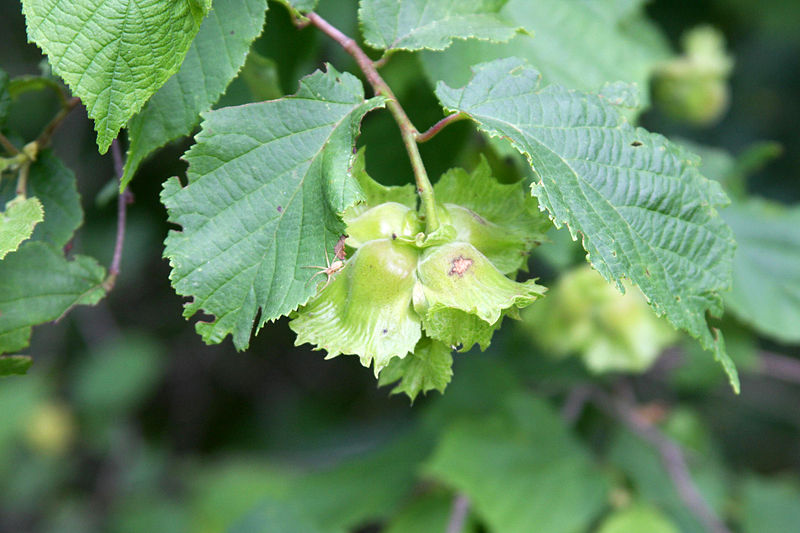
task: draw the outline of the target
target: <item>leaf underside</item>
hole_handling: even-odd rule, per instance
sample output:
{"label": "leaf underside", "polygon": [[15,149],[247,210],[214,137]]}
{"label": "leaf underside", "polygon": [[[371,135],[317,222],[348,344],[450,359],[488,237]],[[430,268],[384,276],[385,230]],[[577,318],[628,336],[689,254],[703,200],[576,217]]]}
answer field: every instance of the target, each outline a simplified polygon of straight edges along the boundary
{"label": "leaf underside", "polygon": [[212,10],[202,24],[185,57],[179,71],[164,84],[128,123],[129,150],[120,187],[124,188],[133,177],[138,167],[145,158],[155,150],[169,142],[189,134],[199,121],[200,112],[209,110],[222,94],[244,63],[252,41],[261,33],[267,4],[262,0],[215,0]]}
{"label": "leaf underside", "polygon": [[639,286],[659,315],[665,314],[673,325],[690,333],[723,362],[735,389],[739,387],[735,372],[726,355],[719,335],[715,335],[706,323],[706,312],[718,317],[722,312],[721,292],[730,286],[734,244],[731,231],[715,210],[728,202],[718,183],[707,180],[697,171],[698,159],[661,136],[630,125],[617,108],[598,96],[553,86],[539,89],[539,73],[514,57],[477,66],[472,80],[463,89],[453,89],[440,82],[435,92],[446,109],[468,113],[490,135],[506,138],[528,158],[539,180],[531,186],[542,207],[548,210],[556,226],[567,224],[574,238],[580,233],[590,262],[607,280],[616,282],[622,291],[620,280],[627,278]]}
{"label": "leaf underside", "polygon": [[29,40],[36,43],[46,54],[55,73],[61,76],[87,108],[89,116],[94,119],[99,151],[105,154],[111,142],[133,114],[140,110],[145,103],[178,69],[210,6],[208,0],[200,4],[192,0],[107,0],[103,2],[92,0],[23,0],[22,4],[27,24]]}
{"label": "leaf underside", "polygon": [[188,185],[183,188],[176,177],[167,181],[161,196],[172,222],[181,226],[183,231],[172,231],[167,238],[165,254],[172,266],[171,279],[177,293],[194,298],[183,311],[187,318],[202,310],[215,316],[214,321],[197,323],[197,329],[207,343],[219,343],[230,333],[237,349],[247,348],[252,330],[296,309],[316,292],[315,283],[308,283],[315,270],[307,267],[324,266],[340,235],[345,231],[339,215],[349,206],[364,198],[350,171],[354,145],[363,115],[384,103],[382,98],[364,99],[363,86],[353,75],[339,73],[329,65],[327,72],[318,71],[301,81],[298,94],[278,100],[206,112],[197,143],[186,153]]}
{"label": "leaf underside", "polygon": [[496,14],[506,0],[481,0],[466,2],[459,0],[412,0],[401,2],[394,0],[361,0],[359,11],[359,19],[366,43],[374,49],[399,49],[412,51],[423,49],[442,50],[451,45],[454,39],[476,39],[503,42],[507,41],[515,35],[518,28]]}
{"label": "leaf underside", "polygon": [[6,204],[5,211],[0,212],[0,261],[10,252],[15,251],[22,242],[29,238],[34,231],[34,227],[42,221],[44,215],[41,203],[37,198],[18,198]]}

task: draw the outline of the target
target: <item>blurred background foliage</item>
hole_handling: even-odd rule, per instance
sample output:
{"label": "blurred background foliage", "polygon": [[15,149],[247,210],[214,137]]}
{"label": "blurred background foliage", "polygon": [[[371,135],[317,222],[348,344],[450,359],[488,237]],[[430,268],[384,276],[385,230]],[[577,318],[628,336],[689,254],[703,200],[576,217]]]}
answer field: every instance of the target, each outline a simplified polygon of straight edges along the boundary
{"label": "blurred background foliage", "polygon": [[[742,394],[734,397],[712,357],[662,326],[633,291],[619,298],[584,270],[582,250],[561,230],[531,258],[531,273],[552,289],[550,296],[500,331],[488,351],[456,355],[454,380],[443,397],[434,393],[414,403],[376,387],[372,373],[347,356],[328,361],[305,346],[297,347],[284,319],[263,330],[246,353],[235,353],[230,343],[206,347],[181,315],[182,302],[168,285],[168,265],[159,254],[168,228],[158,194],[163,180],[186,170],[179,158],[191,141],[173,143],[143,165],[135,180],[121,276],[113,293],[96,307],[78,308],[57,324],[36,328],[30,350],[36,361],[28,375],[0,380],[0,532],[182,532],[219,533],[444,532],[458,503],[470,501],[462,532],[694,533],[709,530],[678,494],[656,446],[631,428],[613,398],[629,401],[638,418],[681,446],[697,487],[716,514],[742,533],[785,533],[800,528],[800,273],[791,270],[800,252],[800,134],[800,3],[790,0],[658,0],[646,5],[647,16],[623,29],[638,46],[662,50],[650,109],[639,118],[644,127],[684,141],[703,156],[705,174],[723,182],[734,203],[725,214],[750,262],[737,263],[736,280],[721,327],[743,375]],[[293,93],[298,79],[326,61],[355,72],[351,59],[312,28],[296,31],[284,9],[271,3],[265,32],[255,43],[246,67],[218,105],[231,105]],[[86,221],[72,247],[108,263],[113,247],[115,223],[112,158],[98,156],[90,123],[82,110],[72,115],[54,138],[54,150],[77,175]],[[421,149],[431,177],[459,164],[471,168],[483,152],[502,181],[527,178],[517,159],[481,139],[466,122],[454,124]],[[448,68],[447,59],[398,53],[385,68],[385,77],[421,130],[442,117],[427,75]],[[387,184],[408,182],[411,171],[396,128],[387,112],[368,115],[359,144],[368,146],[369,173]],[[12,77],[40,73],[46,66],[38,49],[27,43],[18,1],[0,1],[0,64]],[[53,92],[27,92],[15,100],[7,125],[25,139],[33,138],[59,109]],[[725,42],[700,80],[691,73],[706,51],[680,45],[686,30],[704,25],[717,29]],[[322,0],[319,11],[348,35],[358,34],[354,0]],[[685,72],[718,101],[699,104],[686,94]]]}

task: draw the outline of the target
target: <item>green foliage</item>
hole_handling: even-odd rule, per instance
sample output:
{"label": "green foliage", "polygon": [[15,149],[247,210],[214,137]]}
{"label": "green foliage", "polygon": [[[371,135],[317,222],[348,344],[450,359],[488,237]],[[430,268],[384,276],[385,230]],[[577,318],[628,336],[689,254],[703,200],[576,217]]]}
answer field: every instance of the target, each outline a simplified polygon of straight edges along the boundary
{"label": "green foliage", "polygon": [[62,247],[67,244],[83,221],[83,213],[77,188],[77,182],[75,174],[49,149],[37,155],[37,159],[31,166],[28,181],[29,194],[41,201],[44,211],[44,221],[35,228],[32,239],[49,243],[56,247]]}
{"label": "green foliage", "polygon": [[734,232],[738,246],[734,263],[733,276],[734,280],[732,292],[726,295],[726,302],[735,315],[766,335],[786,343],[800,343],[800,308],[797,304],[800,298],[800,208],[790,208],[760,200],[753,199],[743,203],[735,205],[723,212],[723,216]]}
{"label": "green foliage", "polygon": [[204,20],[185,57],[179,71],[166,82],[147,102],[140,112],[133,116],[128,124],[129,150],[120,187],[124,188],[133,177],[140,163],[153,151],[171,141],[189,134],[199,121],[200,113],[209,110],[218,99],[243,65],[252,41],[261,33],[266,5],[265,0],[216,0],[209,16]]}
{"label": "green foliage", "polygon": [[329,66],[326,73],[319,71],[304,79],[297,94],[280,100],[205,113],[203,127],[196,144],[185,156],[189,163],[188,184],[182,188],[177,177],[166,182],[162,196],[172,222],[182,226],[182,232],[172,231],[166,241],[165,255],[172,264],[171,282],[179,294],[195,297],[183,312],[187,318],[201,310],[216,316],[215,321],[197,323],[197,329],[206,342],[218,343],[231,333],[238,349],[247,348],[257,313],[261,313],[255,329],[295,309],[314,293],[314,286],[308,282],[313,273],[303,267],[323,265],[344,227],[337,217],[362,196],[350,180],[349,170],[354,142],[363,115],[384,103],[380,97],[365,102],[361,83],[350,74],[341,74]]}
{"label": "green foliage", "polygon": [[392,390],[391,394],[398,394],[405,393],[413,402],[420,393],[424,394],[433,389],[443,393],[452,377],[452,365],[453,361],[450,346],[426,337],[420,340],[419,344],[405,357],[392,359],[386,368],[380,373],[378,385],[381,386],[400,381]]}
{"label": "green foliage", "polygon": [[48,56],[55,73],[62,77],[87,107],[89,116],[95,120],[98,148],[104,154],[121,128],[178,69],[210,6],[210,0],[184,2],[116,0],[99,4],[91,0],[77,0],[66,5],[57,0],[24,0],[22,4],[28,27],[28,35]]}
{"label": "green foliage", "polygon": [[0,125],[1,127],[4,123],[11,105],[11,96],[9,90],[9,75],[2,69],[0,69]]}
{"label": "green foliage", "polygon": [[0,261],[10,252],[16,251],[19,245],[31,236],[35,226],[43,220],[44,215],[41,203],[38,199],[18,197],[5,205],[5,210],[0,213]]}
{"label": "green foliage", "polygon": [[513,37],[517,30],[511,23],[498,16],[497,12],[507,0],[480,0],[464,3],[447,0],[435,0],[398,2],[391,0],[362,0],[360,3],[359,18],[366,43],[373,48],[387,50],[418,50],[423,49],[442,50],[451,45],[454,39],[475,39],[499,42],[507,41]]}
{"label": "green foliage", "polygon": [[32,358],[28,356],[14,355],[16,356],[0,356],[0,377],[4,377],[12,375],[22,375],[26,374],[32,364]]}
{"label": "green foliage", "polygon": [[501,17],[523,27],[525,31],[506,44],[472,42],[456,43],[444,53],[423,53],[422,57],[426,70],[433,81],[441,80],[453,87],[466,84],[470,77],[470,66],[500,58],[521,57],[536,65],[543,75],[546,83],[556,83],[580,90],[597,91],[606,83],[621,81],[638,84],[647,99],[650,74],[661,60],[669,56],[669,49],[661,35],[641,13],[642,1],[618,2],[611,0],[509,0],[500,12]]}
{"label": "green foliage", "polygon": [[742,528],[743,533],[777,533],[790,530],[798,525],[800,518],[800,507],[796,504],[800,498],[800,489],[795,479],[790,478],[770,480],[753,477],[743,483],[741,495],[743,501]]}
{"label": "green foliage", "polygon": [[0,353],[14,352],[28,346],[32,326],[55,320],[77,305],[93,305],[105,295],[103,284],[106,270],[90,257],[78,256],[71,261],[64,258],[59,251],[50,245],[42,242],[29,242],[0,262],[0,312],[3,319],[0,323]]}
{"label": "green foliage", "polygon": [[656,509],[645,505],[635,505],[614,513],[605,520],[597,533],[639,533],[645,531],[649,533],[679,533],[678,529]]}
{"label": "green foliage", "polygon": [[[655,20],[674,34],[703,10],[632,0],[339,0],[278,0],[265,27],[266,0],[24,1],[0,8],[4,36],[0,64],[18,77],[0,72],[0,493],[0,530],[53,532],[352,533],[356,531],[496,533],[704,533],[717,518],[729,531],[768,533],[795,528],[799,485],[788,475],[797,469],[797,355],[800,291],[797,192],[791,181],[797,153],[790,96],[798,75],[778,59],[798,55],[757,16],[773,3],[746,12],[753,22],[736,24],[743,2],[709,1],[726,13],[723,27],[737,53],[737,104],[712,132],[699,129],[725,108],[731,61],[716,30],[692,31],[683,56],[673,57]],[[94,119],[101,151],[127,126],[128,158],[97,156],[89,123],[76,96]],[[713,350],[738,389],[734,361],[744,377],[742,399],[730,393],[704,348]],[[755,143],[738,156],[698,142],[745,143],[756,135],[775,136],[787,149],[774,142]],[[197,132],[182,166],[168,149],[141,166],[159,147]],[[165,297],[167,264],[159,256],[164,234],[175,296]],[[293,344],[359,357],[328,361]],[[25,42],[21,4],[31,38],[47,55],[43,63]],[[179,310],[182,295],[200,334],[189,332]],[[635,126],[640,122],[653,130],[690,136],[673,142]],[[68,312],[78,304],[95,304],[109,293],[108,304]],[[640,117],[652,91],[658,106]],[[659,314],[690,333],[682,337]],[[162,174],[174,176],[156,193]],[[673,121],[694,120],[694,130]]]}
{"label": "green foliage", "polygon": [[720,358],[734,388],[738,391],[738,378],[725,353],[720,334],[712,332],[706,322],[706,312],[719,316],[722,312],[721,292],[729,287],[734,244],[731,232],[715,210],[728,201],[719,186],[700,175],[692,156],[660,136],[632,127],[616,109],[599,97],[554,86],[539,89],[539,74],[518,59],[498,60],[475,68],[475,77],[463,89],[453,89],[440,82],[436,92],[445,109],[468,113],[489,135],[506,137],[528,158],[539,180],[531,186],[540,203],[550,212],[556,225],[566,224],[575,239],[579,231],[590,262],[607,279],[622,288],[621,279],[626,277],[640,287],[657,313],[664,314],[677,327],[686,330]]}
{"label": "green foliage", "polygon": [[584,530],[596,517],[604,505],[608,483],[604,476],[592,466],[588,457],[565,428],[558,416],[539,400],[522,396],[509,398],[501,412],[474,419],[455,422],[446,428],[436,449],[426,468],[428,474],[465,494],[492,531],[501,531],[505,533],[528,532],[535,523],[537,532],[550,533]]}
{"label": "green foliage", "polygon": [[676,333],[664,320],[659,320],[648,307],[645,299],[637,288],[627,285],[625,294],[621,294],[595,271],[585,265],[564,273],[542,304],[526,309],[524,313],[524,329],[535,343],[540,344],[546,353],[558,356],[565,356],[575,353],[580,354],[588,368],[594,372],[622,371],[627,372],[642,372],[648,369],[664,349],[678,339]]}

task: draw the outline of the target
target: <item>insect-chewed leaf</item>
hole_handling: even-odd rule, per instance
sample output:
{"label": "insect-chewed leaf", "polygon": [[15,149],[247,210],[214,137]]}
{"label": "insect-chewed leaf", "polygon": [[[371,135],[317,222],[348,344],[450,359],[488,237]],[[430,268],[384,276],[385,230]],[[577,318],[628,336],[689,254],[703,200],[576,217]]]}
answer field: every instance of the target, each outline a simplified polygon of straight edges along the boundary
{"label": "insect-chewed leaf", "polygon": [[689,332],[722,361],[735,390],[739,382],[719,339],[706,323],[706,312],[719,316],[723,310],[720,292],[730,287],[734,243],[731,231],[715,210],[728,202],[719,185],[703,177],[697,169],[698,159],[661,136],[630,125],[617,108],[596,95],[568,90],[556,85],[539,89],[539,73],[514,58],[478,65],[472,80],[461,90],[439,83],[436,92],[445,109],[467,113],[490,135],[507,138],[522,153],[526,155],[539,178],[532,190],[557,225],[567,224],[575,237],[580,232],[591,263],[610,282],[628,278],[640,287],[658,314],[665,314],[674,325]]}
{"label": "insect-chewed leaf", "polygon": [[326,258],[345,229],[339,215],[349,206],[363,198],[360,188],[349,172],[353,157],[352,149],[364,114],[384,104],[383,98],[364,99],[363,86],[353,75],[340,73],[328,65],[327,72],[318,71],[302,80],[297,95],[278,100],[207,112],[195,146],[186,154],[188,183],[184,188],[176,177],[166,182],[162,197],[171,222],[181,225],[184,231],[172,231],[166,241],[165,256],[171,260],[173,285],[179,294],[194,297],[183,313],[188,317],[202,310],[217,317],[210,323],[200,322],[196,327],[206,342],[217,343],[230,333],[237,348],[247,347],[257,314],[256,331],[268,321],[289,313],[305,302],[316,292],[313,284],[307,282],[314,272],[304,267],[325,265]]}

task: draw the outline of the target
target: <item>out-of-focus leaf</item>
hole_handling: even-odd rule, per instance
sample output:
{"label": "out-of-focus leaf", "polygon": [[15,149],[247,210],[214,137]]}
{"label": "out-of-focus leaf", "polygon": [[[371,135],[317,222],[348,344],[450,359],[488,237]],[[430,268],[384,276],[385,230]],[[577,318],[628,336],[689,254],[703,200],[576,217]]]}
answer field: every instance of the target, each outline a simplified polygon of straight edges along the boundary
{"label": "out-of-focus leaf", "polygon": [[307,517],[307,510],[291,502],[268,499],[259,504],[257,508],[251,511],[234,526],[228,529],[226,533],[344,533],[345,530],[316,524]]}
{"label": "out-of-focus leaf", "polygon": [[752,477],[744,482],[742,489],[743,508],[742,513],[742,533],[784,533],[795,530],[800,522],[800,487],[795,479],[769,479]]}
{"label": "out-of-focus leaf", "polygon": [[587,453],[569,433],[561,419],[543,401],[529,397],[516,396],[506,403],[505,412],[481,417],[474,417],[454,423],[445,430],[437,447],[425,470],[428,475],[464,494],[469,498],[476,512],[492,530],[505,533],[559,533],[585,530],[606,503],[607,479],[592,464]]}
{"label": "out-of-focus leaf", "polygon": [[646,505],[638,504],[613,513],[605,520],[598,531],[599,533],[679,533],[679,530],[656,508]]}
{"label": "out-of-focus leaf", "polygon": [[76,407],[84,413],[94,418],[111,419],[123,416],[140,402],[145,394],[156,386],[159,370],[160,347],[154,340],[142,335],[130,334],[99,347],[91,352],[77,366],[72,383],[72,392]]}
{"label": "out-of-focus leaf", "polygon": [[43,242],[28,242],[0,263],[0,354],[17,351],[28,345],[33,326],[57,319],[76,305],[93,305],[105,295],[103,284],[106,270],[90,257],[78,256],[69,261],[55,248]]}
{"label": "out-of-focus leaf", "polygon": [[726,303],[738,318],[751,325],[759,332],[784,343],[800,343],[800,207],[786,207],[753,198],[745,203],[735,205],[723,211],[723,216],[733,230],[738,245],[734,259],[733,290],[725,295]]}
{"label": "out-of-focus leaf", "polygon": [[0,377],[4,377],[14,375],[25,375],[32,364],[32,359],[28,356],[16,355],[14,356],[0,356]]}

